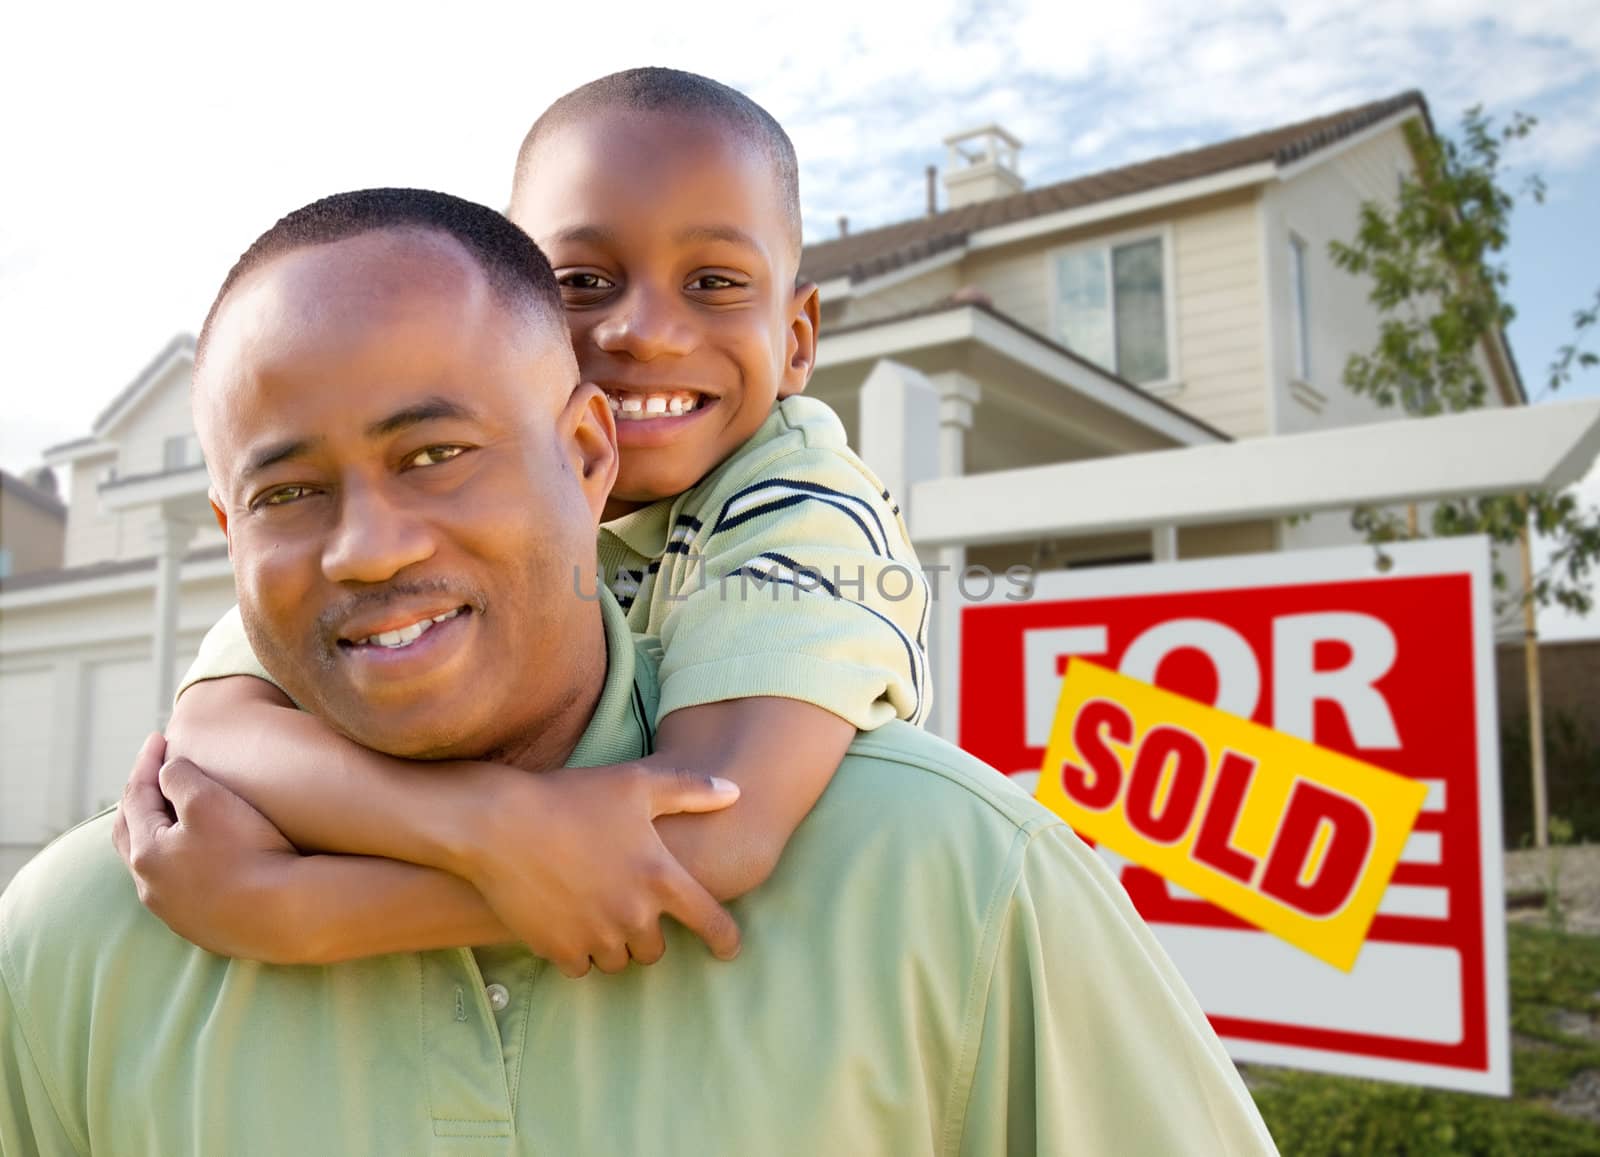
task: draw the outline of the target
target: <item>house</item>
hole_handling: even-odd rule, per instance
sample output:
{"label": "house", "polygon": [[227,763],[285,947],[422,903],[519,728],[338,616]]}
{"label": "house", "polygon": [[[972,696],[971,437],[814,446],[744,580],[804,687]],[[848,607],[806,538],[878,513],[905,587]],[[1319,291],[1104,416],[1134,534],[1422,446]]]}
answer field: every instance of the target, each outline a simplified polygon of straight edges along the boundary
{"label": "house", "polygon": [[[1354,237],[1362,202],[1394,200],[1401,177],[1415,168],[1402,126],[1413,120],[1432,128],[1422,94],[1409,93],[1230,141],[1029,190],[1017,169],[1020,143],[996,125],[952,137],[943,184],[948,208],[936,212],[932,173],[927,215],[805,247],[802,272],[822,286],[822,349],[810,392],[833,404],[851,425],[857,387],[878,358],[892,358],[928,373],[942,393],[946,473],[972,473],[1217,440],[1267,437],[1396,417],[1345,390],[1340,379],[1348,356],[1375,346],[1379,324],[1364,283],[1333,267],[1327,245]],[[1175,545],[1178,558],[1350,542],[1347,518],[1325,514],[1291,526],[1278,522],[1183,528]],[[1020,544],[969,551],[969,561],[997,568],[1016,562],[1052,566],[1153,557],[1148,534],[1101,539]],[[1510,348],[1500,338],[1481,354],[1494,404],[1526,404]]]}
{"label": "house", "polygon": [[[822,286],[822,340],[811,392],[836,407],[854,439],[861,429],[860,387],[884,358],[924,373],[939,391],[939,470],[959,474],[1285,434],[1385,417],[1339,385],[1345,358],[1374,344],[1379,324],[1363,285],[1331,266],[1327,242],[1352,237],[1363,200],[1392,198],[1412,162],[1402,126],[1429,118],[1421,94],[1407,93],[1342,112],[1099,174],[1029,189],[1021,173],[1022,144],[997,125],[949,138],[942,210],[931,175],[927,215],[806,246],[801,271]],[[209,518],[205,474],[187,408],[193,340],[178,336],[95,418],[88,436],[47,451],[46,461],[70,474],[64,566],[0,581],[0,881],[53,833],[116,798],[141,738],[165,717],[173,685],[207,628],[234,600],[224,542]],[[1347,521],[1333,514],[1293,524],[1267,521],[970,548],[967,563],[1044,568],[1309,547],[1351,540]],[[1526,402],[1509,349],[1498,339],[1482,355],[1498,404]]]}
{"label": "house", "polygon": [[66,515],[66,507],[59,497],[56,475],[48,468],[42,468],[20,478],[0,470],[0,580],[36,571],[58,568],[62,565]]}

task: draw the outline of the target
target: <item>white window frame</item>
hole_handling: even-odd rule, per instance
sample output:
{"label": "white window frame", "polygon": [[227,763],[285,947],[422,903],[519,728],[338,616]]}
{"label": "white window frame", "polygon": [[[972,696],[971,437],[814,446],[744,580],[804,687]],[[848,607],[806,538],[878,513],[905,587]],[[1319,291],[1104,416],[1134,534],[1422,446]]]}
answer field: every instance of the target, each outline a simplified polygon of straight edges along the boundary
{"label": "white window frame", "polygon": [[1312,385],[1310,328],[1311,320],[1309,293],[1311,246],[1304,236],[1291,229],[1288,234],[1287,254],[1289,259],[1291,355],[1291,380],[1306,385]]}
{"label": "white window frame", "polygon": [[[1158,396],[1168,396],[1178,392],[1182,387],[1177,330],[1175,232],[1171,222],[1158,225],[1094,236],[1074,243],[1054,247],[1046,251],[1046,281],[1050,293],[1049,310],[1050,340],[1065,347],[1061,334],[1062,306],[1058,259],[1068,254],[1091,250],[1104,250],[1108,257],[1108,272],[1113,268],[1109,260],[1110,251],[1121,246],[1156,239],[1162,244],[1164,324],[1166,336],[1168,373],[1165,378],[1134,384]],[[1115,310],[1113,301],[1111,311],[1113,330],[1113,349],[1115,349]],[[1104,367],[1109,372],[1122,376],[1115,367]]]}
{"label": "white window frame", "polygon": [[180,435],[170,435],[163,440],[163,472],[170,473],[189,469],[204,464],[197,434],[191,433]]}

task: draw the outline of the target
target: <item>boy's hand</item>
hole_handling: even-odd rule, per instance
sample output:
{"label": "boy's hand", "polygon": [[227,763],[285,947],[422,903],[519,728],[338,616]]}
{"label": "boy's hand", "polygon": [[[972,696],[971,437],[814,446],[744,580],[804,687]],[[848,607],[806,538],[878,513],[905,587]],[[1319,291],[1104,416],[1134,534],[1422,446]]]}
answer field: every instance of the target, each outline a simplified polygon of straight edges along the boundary
{"label": "boy's hand", "polygon": [[152,734],[141,748],[119,806],[112,839],[135,880],[140,901],[177,934],[203,948],[222,955],[276,963],[296,963],[301,955],[282,933],[295,931],[289,902],[294,871],[301,858],[289,841],[253,807],[182,758],[163,765],[166,743],[160,734]]}
{"label": "boy's hand", "polygon": [[570,977],[584,976],[592,963],[607,973],[621,972],[632,961],[647,965],[659,960],[665,949],[659,918],[669,914],[701,938],[718,958],[731,960],[739,951],[741,935],[733,919],[663,846],[652,821],[667,813],[720,811],[738,800],[738,787],[730,781],[642,762],[605,767],[496,775],[487,807],[475,809],[469,830],[461,832],[459,864],[448,865],[476,887],[507,929]]}

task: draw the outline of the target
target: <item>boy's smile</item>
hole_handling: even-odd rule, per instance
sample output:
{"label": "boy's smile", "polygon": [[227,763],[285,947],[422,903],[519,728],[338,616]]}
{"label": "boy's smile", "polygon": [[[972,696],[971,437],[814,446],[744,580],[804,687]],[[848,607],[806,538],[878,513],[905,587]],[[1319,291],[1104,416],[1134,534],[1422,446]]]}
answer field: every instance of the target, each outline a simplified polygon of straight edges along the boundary
{"label": "boy's smile", "polygon": [[619,476],[604,515],[609,518],[691,488],[744,443],[766,420],[776,399],[803,391],[815,354],[817,302],[815,286],[794,284],[798,255],[773,166],[761,148],[715,117],[602,107],[552,129],[535,150],[510,215],[547,253],[560,283],[582,378],[602,388],[615,415],[621,456]]}

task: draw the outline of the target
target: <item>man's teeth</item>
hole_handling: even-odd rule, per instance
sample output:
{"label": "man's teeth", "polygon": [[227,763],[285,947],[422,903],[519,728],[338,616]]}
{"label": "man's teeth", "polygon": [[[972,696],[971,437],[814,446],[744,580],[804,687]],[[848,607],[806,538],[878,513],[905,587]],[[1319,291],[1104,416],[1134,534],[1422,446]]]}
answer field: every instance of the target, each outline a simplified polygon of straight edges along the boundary
{"label": "man's teeth", "polygon": [[692,392],[679,391],[670,393],[641,394],[607,394],[608,401],[614,414],[621,420],[649,420],[660,417],[679,416],[692,412],[700,406],[701,396]]}
{"label": "man's teeth", "polygon": [[356,645],[375,645],[390,648],[406,647],[435,625],[456,617],[460,612],[460,607],[428,619],[424,619],[400,629],[378,633],[356,641]]}

